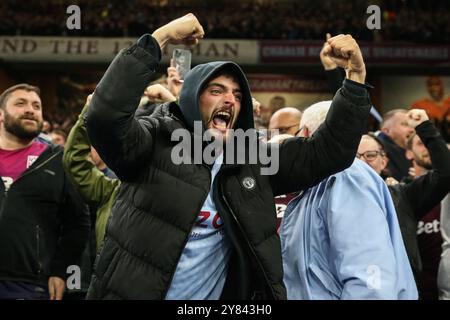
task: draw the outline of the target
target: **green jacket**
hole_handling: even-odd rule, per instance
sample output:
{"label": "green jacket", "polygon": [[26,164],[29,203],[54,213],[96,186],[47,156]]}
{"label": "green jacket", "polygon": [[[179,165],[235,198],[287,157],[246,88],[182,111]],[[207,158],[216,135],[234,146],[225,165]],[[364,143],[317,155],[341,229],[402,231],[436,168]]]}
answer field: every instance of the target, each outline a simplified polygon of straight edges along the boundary
{"label": "green jacket", "polygon": [[89,205],[97,208],[96,226],[95,227],[97,252],[103,243],[107,221],[110,215],[112,206],[116,198],[120,183],[119,179],[111,179],[105,176],[88,158],[90,154],[91,146],[84,122],[84,118],[88,108],[87,104],[81,112],[77,121],[73,128],[72,128],[65,146],[63,161],[64,168],[72,182],[85,202]]}

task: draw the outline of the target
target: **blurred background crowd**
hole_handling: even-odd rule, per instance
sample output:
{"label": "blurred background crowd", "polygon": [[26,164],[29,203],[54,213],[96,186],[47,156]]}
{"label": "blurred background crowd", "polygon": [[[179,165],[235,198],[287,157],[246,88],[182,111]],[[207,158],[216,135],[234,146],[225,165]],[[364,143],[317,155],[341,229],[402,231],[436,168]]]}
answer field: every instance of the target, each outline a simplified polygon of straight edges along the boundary
{"label": "blurred background crowd", "polygon": [[[359,40],[379,42],[384,41],[412,41],[419,43],[448,43],[450,39],[450,26],[447,22],[450,18],[449,1],[389,0],[366,1],[310,0],[288,1],[263,1],[259,0],[243,1],[228,1],[224,0],[210,1],[175,1],[137,0],[133,1],[103,0],[96,1],[84,0],[76,1],[83,11],[83,30],[68,31],[65,27],[66,8],[75,1],[58,0],[41,1],[37,0],[23,1],[5,0],[0,3],[0,18],[3,22],[0,27],[0,35],[70,35],[108,37],[136,37],[163,24],[187,12],[195,12],[201,21],[209,38],[314,40],[323,39],[324,34],[331,31],[336,34],[349,33]],[[360,28],[365,24],[366,18],[365,13],[368,6],[374,4],[379,5],[382,9],[382,18],[383,28],[377,32],[372,32],[366,28]]]}

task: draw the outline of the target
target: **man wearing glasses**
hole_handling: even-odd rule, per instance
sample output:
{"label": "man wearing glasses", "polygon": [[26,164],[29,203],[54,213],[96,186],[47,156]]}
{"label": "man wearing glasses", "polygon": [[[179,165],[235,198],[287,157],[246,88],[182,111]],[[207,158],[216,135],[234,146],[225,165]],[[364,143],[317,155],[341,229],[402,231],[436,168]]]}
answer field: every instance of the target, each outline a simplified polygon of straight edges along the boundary
{"label": "man wearing glasses", "polygon": [[370,150],[363,153],[357,153],[357,158],[360,159],[363,157],[366,162],[369,162],[374,160],[380,155],[382,159],[383,158],[386,156],[385,152],[381,150],[377,150],[371,151]]}
{"label": "man wearing glasses", "polygon": [[[285,136],[296,136],[299,130],[299,126],[302,116],[302,112],[295,108],[289,107],[284,107],[275,112],[270,119],[269,126],[269,138],[273,140],[270,141],[275,143],[275,139]],[[278,196],[274,199],[276,208],[277,218],[277,230],[279,230],[280,224],[288,203],[297,195],[297,191],[293,193],[291,193]],[[274,130],[278,130],[278,138],[276,134],[275,136],[276,131]]]}
{"label": "man wearing glasses", "polygon": [[[413,275],[404,246],[393,203],[386,184],[372,169],[356,158],[349,168],[325,178],[318,184],[302,192],[293,200],[287,206],[280,229],[283,259],[284,281],[287,291],[288,299],[335,300],[358,299],[417,299],[417,291]],[[314,139],[315,133],[321,125],[329,112],[331,101],[325,101],[314,104],[304,111],[300,127],[300,137]],[[362,152],[365,157],[372,157],[380,152],[379,148]]]}
{"label": "man wearing glasses", "polygon": [[[408,183],[399,183],[390,177],[386,181],[390,192],[393,199],[404,242],[409,259],[416,281],[422,269],[422,264],[419,250],[417,234],[417,225],[419,220],[441,201],[450,190],[450,152],[440,134],[428,119],[427,113],[423,110],[412,109],[407,113],[407,117],[409,126],[414,129],[428,151],[428,159],[431,159],[431,169],[425,174]],[[380,142],[373,135],[364,135],[361,140],[357,153],[357,157],[368,164],[380,175],[387,165],[388,160],[383,150]],[[411,141],[418,138],[414,135],[410,137]]]}

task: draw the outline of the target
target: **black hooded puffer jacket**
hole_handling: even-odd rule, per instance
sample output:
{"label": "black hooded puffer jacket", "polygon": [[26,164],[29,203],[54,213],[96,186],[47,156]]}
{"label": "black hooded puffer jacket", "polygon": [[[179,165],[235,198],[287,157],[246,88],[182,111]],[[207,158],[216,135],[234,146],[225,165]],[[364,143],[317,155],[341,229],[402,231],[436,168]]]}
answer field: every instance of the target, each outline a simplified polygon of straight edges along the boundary
{"label": "black hooded puffer jacket", "polygon": [[[175,129],[184,128],[192,131],[193,121],[201,119],[198,107],[198,97],[203,85],[225,67],[233,72],[239,80],[243,96],[240,112],[236,127],[247,129],[253,127],[251,95],[245,76],[237,65],[231,62],[217,62],[200,65],[192,69],[185,80],[179,102],[162,105],[153,115],[136,120],[133,116],[146,85],[150,82],[161,55],[158,43],[149,35],[144,35],[137,43],[119,53],[96,88],[87,117],[87,126],[91,142],[103,159],[122,181],[121,187],[107,229],[104,245],[96,261],[94,275],[88,295],[89,299],[164,299],[193,225],[210,190],[211,168],[205,164],[173,164],[170,153],[178,142],[170,140]],[[214,181],[213,198],[233,247],[222,299],[286,299],[286,293],[283,281],[280,241],[276,231],[274,196],[306,188],[320,181],[330,174],[346,168],[351,164],[368,116],[370,102],[365,89],[350,83],[336,97],[325,125],[311,140],[296,138],[285,141],[280,148],[280,169],[276,175],[261,176],[261,164],[223,164]],[[250,178],[255,182],[251,189],[246,188],[243,181]]]}

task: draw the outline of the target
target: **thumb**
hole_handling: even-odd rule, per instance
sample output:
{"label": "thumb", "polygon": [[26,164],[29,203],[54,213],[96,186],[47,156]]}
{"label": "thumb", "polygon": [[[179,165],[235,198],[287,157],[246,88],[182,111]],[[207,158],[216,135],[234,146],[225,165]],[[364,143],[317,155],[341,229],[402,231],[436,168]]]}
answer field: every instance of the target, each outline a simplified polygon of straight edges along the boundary
{"label": "thumb", "polygon": [[200,23],[197,22],[197,23],[193,28],[192,36],[196,38],[203,38],[205,33],[203,28]]}
{"label": "thumb", "polygon": [[330,33],[326,33],[326,41],[327,41],[331,38],[331,34]]}
{"label": "thumb", "polygon": [[186,39],[185,44],[190,45],[197,45],[199,42],[200,41],[196,38],[190,37]]}

